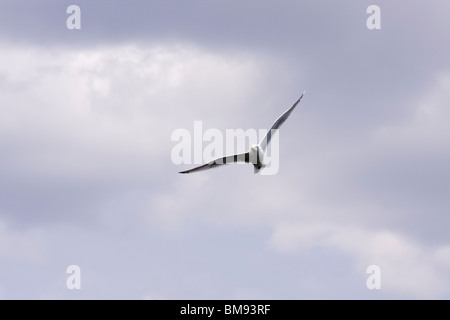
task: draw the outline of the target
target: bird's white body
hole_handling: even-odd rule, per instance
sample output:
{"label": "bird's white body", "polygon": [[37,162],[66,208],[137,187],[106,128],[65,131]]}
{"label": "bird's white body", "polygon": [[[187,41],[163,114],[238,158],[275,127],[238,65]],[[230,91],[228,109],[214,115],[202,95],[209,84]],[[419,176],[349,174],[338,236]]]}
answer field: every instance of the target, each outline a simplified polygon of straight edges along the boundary
{"label": "bird's white body", "polygon": [[250,147],[249,154],[249,162],[253,164],[254,166],[254,173],[258,173],[261,169],[265,167],[264,161],[264,157],[265,153],[259,145],[254,145]]}

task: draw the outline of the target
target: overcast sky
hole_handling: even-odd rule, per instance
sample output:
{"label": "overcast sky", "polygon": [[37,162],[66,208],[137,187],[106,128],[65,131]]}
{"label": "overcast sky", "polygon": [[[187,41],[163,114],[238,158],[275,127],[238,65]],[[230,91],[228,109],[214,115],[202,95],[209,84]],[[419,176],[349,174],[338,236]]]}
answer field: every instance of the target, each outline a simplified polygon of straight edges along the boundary
{"label": "overcast sky", "polygon": [[[287,1],[124,1],[22,1],[3,0],[0,5],[0,299],[385,299],[450,298],[450,125],[450,3],[445,1]],[[173,163],[171,133],[180,128],[193,133],[194,121],[202,121],[203,129],[265,129],[305,91],[304,98],[280,131],[280,169],[276,175],[255,175],[250,165],[235,165],[188,175],[177,174],[192,165]],[[366,8],[374,3],[381,8],[381,30],[368,30]],[[66,9],[73,3],[81,8],[81,30],[68,30]],[[81,289],[68,290],[66,268],[76,264],[81,270]],[[381,289],[368,290],[366,283],[368,265],[380,266]]]}

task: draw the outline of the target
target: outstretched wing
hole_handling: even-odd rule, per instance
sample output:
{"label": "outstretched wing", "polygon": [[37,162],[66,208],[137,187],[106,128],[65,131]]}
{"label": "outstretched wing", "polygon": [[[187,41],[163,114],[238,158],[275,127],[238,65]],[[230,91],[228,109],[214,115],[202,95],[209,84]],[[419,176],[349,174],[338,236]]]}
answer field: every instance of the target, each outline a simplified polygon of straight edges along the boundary
{"label": "outstretched wing", "polygon": [[300,97],[294,104],[292,107],[291,107],[286,111],[273,123],[271,127],[268,131],[266,135],[261,141],[259,145],[263,151],[265,151],[272,137],[272,136],[275,132],[274,130],[278,129],[286,120],[290,115],[302,98],[305,92],[305,90]]}
{"label": "outstretched wing", "polygon": [[200,166],[184,171],[179,172],[179,173],[184,174],[211,169],[216,168],[222,165],[235,163],[238,162],[250,162],[250,159],[249,152],[245,153],[233,155],[232,155],[219,158]]}

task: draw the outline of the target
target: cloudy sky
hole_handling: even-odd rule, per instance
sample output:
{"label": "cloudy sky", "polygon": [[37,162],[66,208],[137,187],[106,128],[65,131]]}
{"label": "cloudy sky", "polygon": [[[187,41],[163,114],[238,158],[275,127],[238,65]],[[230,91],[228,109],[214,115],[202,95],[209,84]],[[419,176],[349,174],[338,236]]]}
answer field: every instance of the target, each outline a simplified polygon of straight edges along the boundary
{"label": "cloudy sky", "polygon": [[[0,5],[0,299],[450,299],[450,126],[450,3],[445,1],[299,1],[151,0],[21,1],[3,0]],[[254,175],[250,165],[236,165],[185,176],[177,173],[192,166],[173,164],[171,133],[180,128],[193,133],[194,121],[202,121],[203,129],[264,129],[305,91],[305,97],[280,132],[280,169],[276,175]],[[367,7],[375,3],[381,9],[381,30],[367,29]],[[81,8],[81,29],[68,30],[66,9],[73,3]],[[81,270],[81,289],[68,290],[66,268],[76,264]],[[367,268],[374,264],[381,269],[381,289],[367,289]]]}

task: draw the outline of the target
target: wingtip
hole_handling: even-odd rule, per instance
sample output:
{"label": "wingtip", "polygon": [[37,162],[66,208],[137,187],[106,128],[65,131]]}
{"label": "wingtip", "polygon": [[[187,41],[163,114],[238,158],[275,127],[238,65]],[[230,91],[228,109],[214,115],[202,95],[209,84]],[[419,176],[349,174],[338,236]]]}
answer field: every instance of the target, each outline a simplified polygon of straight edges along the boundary
{"label": "wingtip", "polygon": [[301,95],[297,101],[296,104],[300,102],[303,97],[305,93],[305,91],[303,91]]}

